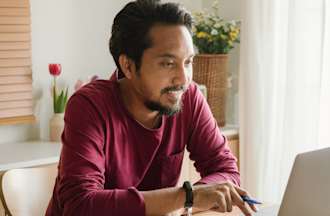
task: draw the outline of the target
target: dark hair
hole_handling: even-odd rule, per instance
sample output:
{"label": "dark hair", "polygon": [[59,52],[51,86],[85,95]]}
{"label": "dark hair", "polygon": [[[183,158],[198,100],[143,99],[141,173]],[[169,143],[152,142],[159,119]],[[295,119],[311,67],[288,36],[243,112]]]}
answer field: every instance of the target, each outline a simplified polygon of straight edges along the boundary
{"label": "dark hair", "polygon": [[138,71],[141,65],[141,60],[144,50],[152,46],[152,42],[149,36],[150,29],[156,24],[173,25],[184,25],[191,33],[192,23],[192,18],[190,14],[178,4],[174,3],[161,3],[160,0],[137,0],[127,4],[115,17],[112,28],[112,34],[109,43],[109,47],[120,74],[123,76],[119,63],[119,56],[123,54],[127,55],[135,64]]}

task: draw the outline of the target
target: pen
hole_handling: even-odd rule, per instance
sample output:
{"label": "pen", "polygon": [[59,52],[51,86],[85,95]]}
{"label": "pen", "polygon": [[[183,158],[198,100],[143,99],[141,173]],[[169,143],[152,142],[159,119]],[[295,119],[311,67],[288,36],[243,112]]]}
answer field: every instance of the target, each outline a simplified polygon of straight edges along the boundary
{"label": "pen", "polygon": [[262,204],[262,203],[256,200],[249,198],[251,197],[245,196],[241,196],[241,197],[243,200],[244,201],[248,203],[249,204]]}

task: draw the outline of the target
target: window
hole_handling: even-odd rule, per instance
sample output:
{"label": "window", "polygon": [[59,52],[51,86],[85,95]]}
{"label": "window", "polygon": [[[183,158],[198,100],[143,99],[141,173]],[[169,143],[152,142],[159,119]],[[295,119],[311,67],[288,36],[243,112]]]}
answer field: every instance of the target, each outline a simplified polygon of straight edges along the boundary
{"label": "window", "polygon": [[30,9],[29,0],[1,0],[0,3],[0,124],[7,124],[33,122],[34,120],[33,111],[32,88],[31,54],[30,13]]}

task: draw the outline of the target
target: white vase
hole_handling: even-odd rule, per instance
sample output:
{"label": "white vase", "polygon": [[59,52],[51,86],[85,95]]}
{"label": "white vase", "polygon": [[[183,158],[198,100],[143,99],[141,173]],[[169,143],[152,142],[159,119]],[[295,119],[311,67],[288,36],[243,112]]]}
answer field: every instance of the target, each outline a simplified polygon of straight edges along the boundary
{"label": "white vase", "polygon": [[59,142],[61,141],[61,135],[63,131],[64,127],[64,113],[54,113],[51,119],[50,118],[49,126],[50,132],[49,130],[50,141],[54,141]]}

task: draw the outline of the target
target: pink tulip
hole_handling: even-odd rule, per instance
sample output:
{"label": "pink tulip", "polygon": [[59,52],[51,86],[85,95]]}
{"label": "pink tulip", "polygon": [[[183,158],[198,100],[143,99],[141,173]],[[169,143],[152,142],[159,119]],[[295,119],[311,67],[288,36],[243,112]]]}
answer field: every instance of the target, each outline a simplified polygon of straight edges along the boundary
{"label": "pink tulip", "polygon": [[51,75],[55,76],[59,76],[61,73],[61,64],[49,64],[49,71]]}

